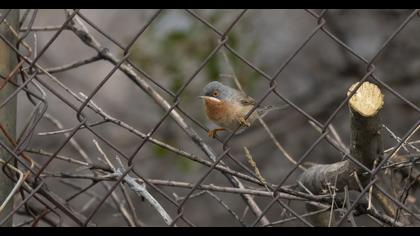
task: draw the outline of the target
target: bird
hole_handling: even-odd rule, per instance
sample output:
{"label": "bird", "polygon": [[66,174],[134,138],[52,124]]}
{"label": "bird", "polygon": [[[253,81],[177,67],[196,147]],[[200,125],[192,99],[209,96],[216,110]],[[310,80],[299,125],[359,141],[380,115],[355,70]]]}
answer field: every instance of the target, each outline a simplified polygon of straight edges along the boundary
{"label": "bird", "polygon": [[213,81],[205,85],[202,92],[203,95],[199,96],[203,101],[206,115],[208,119],[220,127],[212,130],[208,131],[208,136],[214,138],[218,131],[229,131],[233,132],[240,124],[240,128],[236,134],[238,134],[249,128],[254,121],[259,117],[263,117],[271,111],[285,109],[288,105],[278,106],[274,106],[270,105],[262,107],[261,106],[257,107],[247,119],[245,119],[246,115],[255,107],[256,103],[254,99],[243,92],[223,84],[217,81]]}

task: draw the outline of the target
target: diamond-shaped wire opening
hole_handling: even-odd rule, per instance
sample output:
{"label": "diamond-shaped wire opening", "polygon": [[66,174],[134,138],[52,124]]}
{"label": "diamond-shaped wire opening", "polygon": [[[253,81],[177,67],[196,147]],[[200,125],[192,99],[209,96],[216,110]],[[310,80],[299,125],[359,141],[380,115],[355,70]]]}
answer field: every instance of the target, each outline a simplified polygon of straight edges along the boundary
{"label": "diamond-shaped wire opening", "polygon": [[[309,126],[306,122],[307,120],[311,120],[315,122],[319,125],[326,122],[325,121],[322,116],[317,116],[313,114],[305,107],[300,104],[298,100],[296,100],[287,94],[288,90],[281,90],[282,88],[280,86],[272,93],[266,97],[263,93],[268,92],[269,83],[264,81],[265,80],[269,80],[272,73],[269,75],[267,75],[255,66],[253,64],[253,60],[249,60],[249,55],[244,54],[240,55],[242,51],[239,49],[239,54],[234,50],[238,48],[231,48],[233,35],[236,29],[238,29],[236,25],[234,25],[231,30],[233,31],[226,35],[228,38],[226,46],[226,50],[228,53],[232,61],[239,62],[234,65],[234,70],[239,71],[239,75],[247,73],[242,71],[251,71],[255,70],[259,77],[265,77],[263,80],[266,87],[258,89],[258,93],[254,91],[254,97],[259,98],[267,98],[263,103],[279,102],[290,101],[297,105],[297,107],[293,106],[287,116],[292,116],[291,112],[292,113],[296,113],[298,117],[304,121],[306,126],[318,137],[317,132]],[[158,83],[153,83],[154,79],[158,78],[160,77],[153,73],[147,78],[144,80],[148,81],[155,90],[167,94],[162,96],[172,104],[174,95],[173,93],[179,92],[179,106],[174,108],[174,110],[180,112],[181,116],[186,120],[189,125],[191,125],[198,130],[206,130],[206,127],[201,123],[200,119],[197,120],[198,116],[194,114],[190,111],[197,109],[190,107],[185,101],[189,98],[187,93],[195,87],[200,87],[199,84],[206,84],[200,76],[201,70],[197,65],[192,67],[192,71],[197,71],[197,78],[194,76],[186,77],[186,79],[180,88],[170,90],[173,92],[167,92],[169,91]],[[283,67],[277,68],[276,72],[279,73],[279,79],[276,79],[277,84],[278,83],[286,81],[285,76],[288,70],[291,70],[292,65],[296,61],[300,61],[304,54],[305,50],[308,50],[310,44],[316,41],[316,37],[322,34],[322,30],[326,36],[332,38],[336,45],[339,45],[339,48],[343,48],[346,53],[350,52],[358,57],[357,62],[361,62],[367,66],[368,62],[359,57],[358,53],[353,51],[351,45],[348,47],[345,40],[344,41],[345,43],[338,41],[343,38],[334,36],[337,32],[333,31],[328,33],[328,18],[332,13],[328,11],[321,10],[317,11],[310,12],[311,15],[314,12],[318,14],[324,14],[322,18],[317,21],[317,19],[313,17],[313,21],[317,27],[319,27],[323,24],[323,20],[327,21],[326,27],[319,28],[313,28],[316,32],[313,37],[308,38],[302,45],[304,47],[296,49],[295,54],[289,55],[290,63],[286,60],[287,64],[283,64]],[[401,103],[407,104],[408,110],[411,110],[410,114],[414,114],[408,119],[414,122],[418,122],[418,118],[416,116],[419,110],[418,108],[418,104],[409,103],[410,98],[408,95],[408,100],[405,99],[406,95],[406,91],[400,88],[396,88],[394,84],[391,84],[387,78],[380,74],[381,65],[380,61],[387,57],[387,50],[389,50],[392,45],[398,42],[398,36],[396,38],[386,42],[381,48],[381,55],[374,60],[372,65],[376,67],[373,73],[374,78],[366,78],[370,81],[375,83],[379,85],[382,91],[383,90],[387,97],[392,97],[392,101],[397,101]],[[219,145],[214,142],[209,142],[211,145],[211,147],[218,147],[214,150],[218,150],[215,155],[220,155],[224,151],[229,150],[228,154],[223,159],[228,165],[236,170],[236,169],[241,172],[235,174],[240,174],[242,173],[248,175],[245,179],[250,178],[256,178],[253,168],[247,167],[248,163],[243,156],[242,150],[230,150],[228,149],[242,144],[240,138],[246,139],[247,135],[251,136],[257,134],[255,132],[264,131],[263,127],[258,127],[258,129],[251,130],[245,135],[240,135],[233,137],[228,137],[229,140],[218,140],[225,145]],[[203,197],[199,196],[187,200],[185,205],[181,211],[177,211],[178,205],[173,203],[175,196],[163,196],[165,195],[170,195],[169,187],[161,187],[161,183],[155,182],[160,186],[156,190],[150,186],[149,190],[162,204],[164,208],[168,210],[169,214],[175,218],[179,213],[179,219],[177,219],[177,225],[188,225],[195,224],[196,220],[199,221],[199,219],[194,217],[194,207],[190,206],[194,204],[196,198],[197,202],[201,202],[197,199]],[[84,129],[78,130],[74,137],[78,140],[82,140],[85,138],[90,139],[94,137],[98,138],[98,141],[100,145],[110,157],[115,155],[113,154],[123,151],[124,148],[114,144],[118,143],[118,139],[111,134],[102,131],[111,126],[115,126],[115,130],[117,130],[126,133],[130,132],[121,127],[114,124],[108,123],[103,123],[105,124],[100,124],[95,127],[90,127],[90,130]],[[303,210],[302,205],[298,203],[294,204],[293,201],[289,205],[290,202],[281,198],[279,198],[283,201],[276,201],[271,209],[264,210],[263,214],[267,214],[271,221],[272,220],[277,219],[277,212],[281,212],[280,221],[286,221],[290,220],[294,217],[299,218],[298,221],[303,225],[308,225],[302,217],[306,215],[309,210]],[[199,172],[204,172],[196,174],[199,177],[204,177],[203,173],[207,173],[209,170],[209,176],[205,178],[202,184],[204,184],[209,187],[214,183],[229,186],[226,180],[221,180],[219,170],[209,169],[209,163],[211,167],[211,162],[206,162],[205,166],[203,160],[207,158],[206,155],[203,155],[200,149],[194,146],[188,147],[184,147],[181,145],[181,149],[191,153],[199,158],[203,158],[204,159],[197,162],[203,163],[198,166],[202,166],[199,170]],[[146,133],[149,132],[151,128],[153,128],[156,123],[162,125],[162,127],[156,129],[152,129],[156,132],[151,136],[151,140],[145,143],[144,146],[140,150],[139,155],[141,156],[143,150],[145,153],[152,152],[150,148],[156,144],[150,144],[158,142],[153,138],[160,139],[165,142],[168,138],[165,134],[167,128],[169,124],[173,123],[173,120],[164,115],[164,113],[159,113],[158,115],[161,120],[152,121],[154,123],[141,128],[138,130]],[[46,90],[51,89],[56,93],[47,92],[48,102],[51,102],[50,97],[56,97],[55,99],[66,93],[62,88],[58,88],[51,80],[51,79],[45,76],[40,76],[42,85]],[[346,104],[343,103],[343,107],[338,113],[334,113],[333,115],[328,117],[329,114],[325,114],[327,120],[336,126],[343,137],[346,137],[346,132],[342,132],[339,124],[343,123],[340,120],[346,119],[348,113],[347,112]],[[105,111],[111,108],[106,108],[107,104],[99,101],[101,97],[106,97],[106,95],[112,94],[112,87],[116,86],[109,81],[117,81],[116,78],[110,78],[99,91],[98,93],[93,96],[92,100],[96,102],[98,99],[100,107],[104,107]],[[100,204],[93,204],[95,205],[86,215],[94,218],[93,221],[99,220],[98,216],[101,212],[105,213],[112,209],[106,205],[100,206]],[[329,149],[334,148],[334,144],[326,143],[325,139],[321,139],[323,140],[315,145],[314,153],[310,154],[315,156],[322,155],[322,154],[317,153],[317,149]],[[58,38],[54,40],[52,44],[45,47],[44,46],[46,54],[41,56],[39,61],[43,66],[44,58],[47,59],[49,52],[55,50],[56,46],[55,41],[60,40],[62,36],[61,33]],[[91,124],[98,120],[99,116],[91,112],[89,108],[85,108],[83,111],[87,118],[87,122]],[[234,205],[234,200],[229,200],[229,196],[233,199],[238,199],[239,195],[232,195],[227,193],[225,194],[218,194],[219,197],[230,205]],[[59,206],[60,212],[66,214],[65,219],[67,221],[71,221],[78,222],[77,218],[74,218],[74,215],[68,213],[68,211],[60,206],[60,204],[50,202],[55,205]],[[203,64],[203,68],[206,68],[210,62],[210,64],[219,62],[223,61],[223,57],[220,57],[219,52],[216,52],[214,57],[211,58]],[[47,166],[46,170],[59,170],[61,163],[62,162],[58,162],[58,156]],[[273,197],[264,197],[256,197],[256,203],[262,207],[267,205]],[[398,136],[402,137],[408,135],[405,133],[408,128],[394,128],[391,123],[390,127]],[[214,32],[215,40],[222,34],[213,31],[209,25],[205,26],[205,23],[203,26],[203,21],[196,17],[191,19],[199,20],[202,27],[203,27]],[[67,114],[71,114],[73,125],[80,125],[79,120],[75,119],[76,111],[70,109]],[[258,160],[258,149],[250,147],[250,151],[254,156],[258,166],[263,163]],[[58,155],[63,155],[67,154],[67,150],[72,148],[69,143],[64,143],[64,149],[59,152]],[[230,27],[230,25],[226,23],[220,24],[212,22],[213,25],[214,23],[219,30],[223,30]],[[245,225],[256,225],[257,223],[255,217],[248,217]],[[63,96],[67,99],[69,99],[68,104],[75,104],[76,108],[80,106],[80,102],[70,98],[66,95]],[[240,223],[235,217],[231,215],[227,214],[226,223],[230,220],[233,222]],[[29,123],[33,119],[28,119],[22,122],[26,122],[30,126],[39,126],[46,122],[43,119],[39,125]],[[159,216],[155,214],[154,219],[150,219],[146,224],[151,224],[160,220]],[[70,70],[69,73],[60,73],[56,74],[59,79],[64,78],[68,75],[67,74],[71,75]],[[360,76],[357,76],[359,80],[364,76],[367,76],[366,71],[362,71],[357,73]],[[71,80],[63,82],[68,82],[70,89],[78,89],[76,84],[71,84]],[[216,198],[206,193],[204,197],[206,201],[210,197],[215,202],[217,202]],[[397,31],[392,31],[397,35],[402,34],[409,31],[408,29],[403,29],[401,32]],[[228,210],[219,202],[214,204],[217,204],[217,209],[226,209],[226,214]],[[136,138],[139,136],[132,136],[128,134],[129,139],[138,140],[141,142],[142,138]],[[190,188],[185,191],[177,191],[181,196],[185,196],[185,192],[186,193],[190,192]],[[339,160],[343,154],[341,152],[336,152],[336,155],[332,155]],[[111,38],[108,33],[104,32],[100,32],[96,35],[102,34],[109,39]],[[147,178],[150,176],[142,172],[135,174]],[[121,119],[125,115],[119,114],[113,114],[117,119]],[[149,110],[159,110],[158,105],[153,105]],[[263,175],[266,175],[267,173],[264,168],[264,164],[260,170]],[[139,67],[143,67],[134,69],[142,75],[142,72],[138,71],[139,68],[142,71],[144,65],[140,64]],[[104,199],[105,195],[111,192],[108,191],[102,191],[103,195],[100,199]],[[86,19],[82,19],[87,25],[91,25],[93,23]],[[123,104],[124,99],[120,99],[122,100],[115,101],[115,104]],[[273,175],[268,173],[270,182],[277,182],[272,180]],[[410,22],[416,20],[412,16],[409,23],[407,27],[413,25]],[[53,192],[59,192],[61,187],[57,188],[53,187]],[[119,188],[117,188],[115,193],[121,196],[121,192]],[[276,133],[275,137],[281,140],[284,138]],[[311,144],[302,144],[306,148],[301,152],[305,152],[306,149]],[[252,182],[245,184],[249,187],[254,186],[253,181]],[[273,130],[276,126],[272,124],[269,124],[269,128]],[[107,196],[105,204],[110,200],[111,200],[112,196]],[[201,191],[201,189],[196,189],[191,196]],[[157,171],[154,176],[159,177],[163,176]],[[174,153],[181,152],[183,151],[172,150],[169,152]],[[23,97],[24,92],[20,91],[18,96]],[[184,153],[180,156],[187,156],[192,155],[188,153]],[[163,150],[170,150],[172,147],[164,147]],[[162,195],[159,191],[163,190],[161,189],[165,189],[164,193],[166,194]],[[61,144],[63,144],[62,141],[56,145],[56,149]],[[50,183],[51,179],[49,178],[47,179],[48,185],[52,184]],[[125,94],[125,97],[131,97],[132,94]],[[34,143],[39,142],[40,138],[36,138]],[[139,45],[141,45],[141,41],[143,36],[139,38]],[[93,89],[86,89],[91,91],[86,94],[90,95]],[[358,223],[363,222],[359,218],[356,220]],[[84,11],[83,12],[78,14],[83,18]],[[413,136],[410,140],[416,140],[416,136]],[[197,180],[195,180],[190,184],[195,185]],[[341,95],[343,99],[345,96],[345,91]],[[101,187],[94,186],[95,191]],[[234,209],[239,213],[241,212],[241,209]],[[291,148],[289,145],[285,145],[286,149]],[[188,136],[184,136],[189,140],[192,138]],[[96,149],[94,155],[99,155]],[[33,89],[33,85],[30,85],[29,89]],[[285,169],[291,170],[291,167],[286,167]],[[203,205],[204,206],[199,206],[205,208],[210,206]],[[116,186],[114,182],[111,182],[111,185]],[[120,217],[121,222],[124,222],[123,216],[121,219]],[[42,46],[39,51],[44,51]],[[105,76],[100,76],[101,81]],[[245,16],[246,16],[251,12],[246,12]],[[345,210],[341,214],[347,214]],[[122,157],[127,154],[121,153]],[[78,206],[78,210],[79,209],[84,206]],[[337,103],[336,105],[330,107],[336,108]],[[130,172],[130,175],[135,176],[134,174]],[[198,15],[203,12],[198,11]],[[193,91],[193,93],[197,93],[199,91]],[[295,179],[294,175],[290,179]],[[256,187],[262,185],[255,184]],[[405,214],[404,210],[402,210],[402,214]],[[241,19],[238,24],[239,24],[243,21]],[[35,129],[36,133],[40,130]],[[235,17],[231,17],[231,19],[236,19]],[[188,182],[189,179],[183,179]],[[221,49],[225,50],[222,45]],[[413,14],[417,14],[414,10]],[[307,41],[308,45],[304,45]],[[60,62],[56,65],[64,63]],[[195,66],[197,70],[193,70]],[[231,158],[235,158],[234,162]],[[52,215],[52,213],[48,213],[48,215]],[[241,68],[246,67],[246,70]],[[293,71],[289,74],[294,74]],[[64,105],[65,108],[69,105]],[[161,165],[164,162],[160,161]],[[385,163],[386,166],[390,163]],[[99,211],[94,214],[92,214],[96,211]],[[185,12],[185,14],[189,14],[190,13]],[[301,108],[304,110],[297,110]],[[172,12],[178,12],[177,10]],[[69,32],[65,32],[66,35]],[[133,92],[134,95],[137,92]],[[267,121],[271,121],[268,118]],[[218,149],[224,149],[220,151]],[[167,165],[170,165],[169,161]],[[51,202],[51,199],[47,200]],[[405,201],[403,198],[401,201]],[[285,207],[288,210],[284,210]],[[287,219],[288,216],[291,219]],[[87,224],[87,221],[83,222]],[[382,81],[383,77],[385,79]],[[178,145],[173,145],[176,147]],[[152,177],[154,175],[149,175]],[[152,28],[156,25],[153,25]],[[287,117],[284,119],[287,120]],[[125,159],[122,160],[125,162]],[[258,78],[259,80],[262,78]],[[121,84],[117,84],[117,86]],[[409,122],[410,124],[413,122]],[[208,140],[204,140],[207,142]],[[204,133],[201,134],[205,135]]]}

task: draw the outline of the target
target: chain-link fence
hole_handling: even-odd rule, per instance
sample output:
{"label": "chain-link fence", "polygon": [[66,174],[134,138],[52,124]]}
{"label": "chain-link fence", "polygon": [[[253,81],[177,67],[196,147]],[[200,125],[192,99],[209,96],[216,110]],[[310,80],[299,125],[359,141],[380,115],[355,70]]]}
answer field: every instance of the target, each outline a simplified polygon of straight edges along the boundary
{"label": "chain-link fence", "polygon": [[[110,226],[207,226],[406,226],[419,225],[420,211],[416,203],[419,177],[418,160],[420,156],[418,130],[420,126],[419,90],[420,14],[418,10],[397,10],[364,12],[331,10],[258,11],[254,10],[207,11],[191,10],[143,10],[141,16],[131,24],[111,20],[105,30],[101,24],[109,17],[110,10],[95,11],[73,10],[0,10],[1,129],[0,224],[4,226]],[[255,95],[256,104],[245,119],[262,103],[289,104],[287,110],[277,111],[258,121],[240,135],[233,132],[221,132],[213,139],[207,137],[208,130],[199,96],[206,82],[219,79]],[[356,49],[360,43],[350,37],[364,27],[368,29],[370,47]],[[257,20],[269,25],[265,34],[258,34]],[[263,20],[266,15],[281,19],[270,24]],[[278,31],[283,43],[274,41],[272,32]],[[172,14],[183,15],[172,22],[166,18]],[[164,32],[173,27],[181,28],[171,35]],[[375,23],[382,35],[376,38]],[[281,58],[271,59],[278,49]],[[259,64],[253,53],[260,52]],[[257,46],[271,44],[263,50]]]}

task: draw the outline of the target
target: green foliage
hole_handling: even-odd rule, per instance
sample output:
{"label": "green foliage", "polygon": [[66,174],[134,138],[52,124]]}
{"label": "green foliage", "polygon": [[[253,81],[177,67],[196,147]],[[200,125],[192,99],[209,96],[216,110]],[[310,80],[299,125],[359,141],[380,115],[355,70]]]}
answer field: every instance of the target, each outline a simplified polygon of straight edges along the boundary
{"label": "green foliage", "polygon": [[154,156],[158,158],[161,158],[169,154],[167,153],[170,152],[166,149],[159,146],[154,146],[153,151]]}
{"label": "green foliage", "polygon": [[191,161],[187,159],[183,158],[176,158],[176,155],[166,149],[163,148],[159,146],[154,146],[153,151],[153,157],[163,159],[161,158],[166,158],[175,160],[175,166],[181,171],[186,172],[191,171],[191,170],[194,165],[195,164]]}
{"label": "green foliage", "polygon": [[178,167],[180,171],[188,172],[191,171],[194,164],[193,162],[184,158],[178,158],[176,162],[177,169]]}

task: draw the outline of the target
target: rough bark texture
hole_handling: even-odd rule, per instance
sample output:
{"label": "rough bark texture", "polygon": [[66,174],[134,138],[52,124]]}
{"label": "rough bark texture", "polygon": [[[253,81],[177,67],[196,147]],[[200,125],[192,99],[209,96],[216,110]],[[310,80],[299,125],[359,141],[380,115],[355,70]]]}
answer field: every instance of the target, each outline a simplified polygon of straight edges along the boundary
{"label": "rough bark texture", "polygon": [[[350,154],[369,169],[373,168],[374,162],[377,158],[379,160],[383,153],[382,137],[380,132],[381,128],[381,123],[379,113],[383,105],[383,95],[377,86],[368,82],[364,82],[353,96],[349,99],[351,132],[350,143]],[[331,164],[323,165],[316,165],[308,169],[299,177],[299,181],[309,190],[314,194],[331,193],[331,187],[335,187],[335,192],[344,192],[344,186],[348,186],[348,190],[360,190],[359,186],[353,173],[357,173],[361,183],[365,185],[368,180],[369,176],[364,177],[361,175],[362,169],[357,165],[347,158],[347,160]],[[328,226],[329,218],[329,211],[313,218],[314,223],[320,226]],[[348,91],[348,96],[358,84],[354,83]]]}
{"label": "rough bark texture", "polygon": [[355,171],[354,166],[348,160],[330,164],[321,165],[316,165],[312,167],[307,170],[301,175],[299,179],[309,191],[316,195],[328,193],[328,186],[335,186],[336,191],[343,191],[345,185],[350,186],[357,188],[357,184],[351,174]]}
{"label": "rough bark texture", "polygon": [[[9,134],[11,134],[13,138],[15,138],[16,128],[16,111],[17,99],[15,98],[8,102],[5,106],[0,109],[0,122]],[[17,61],[16,53],[8,47],[6,43],[0,40],[0,74],[3,78],[7,77],[16,65]],[[13,182],[0,171],[0,204],[2,203],[11,191],[13,187]],[[18,29],[19,10],[12,10],[8,15],[6,20],[8,24],[15,29]],[[14,44],[16,43],[17,39],[12,33],[7,25],[3,22],[0,26],[0,34],[4,35],[8,40]],[[0,102],[2,102],[15,90],[14,86],[7,84],[0,92]],[[0,222],[12,209],[13,205],[13,201],[10,201],[0,214]],[[2,148],[0,148],[0,158],[7,161],[10,157],[8,152]],[[0,140],[5,143],[9,144],[4,134],[0,132]],[[8,9],[0,9],[0,19],[7,13]],[[11,218],[4,226],[12,226],[12,221]],[[5,83],[2,78],[0,83]]]}
{"label": "rough bark texture", "polygon": [[[381,122],[379,112],[383,105],[383,95],[377,86],[368,82],[365,82],[349,101],[351,120],[351,133],[350,154],[364,165],[370,169],[373,167],[374,160],[383,156],[383,148],[381,132]],[[349,93],[351,92],[358,83],[356,83],[350,88]]]}

